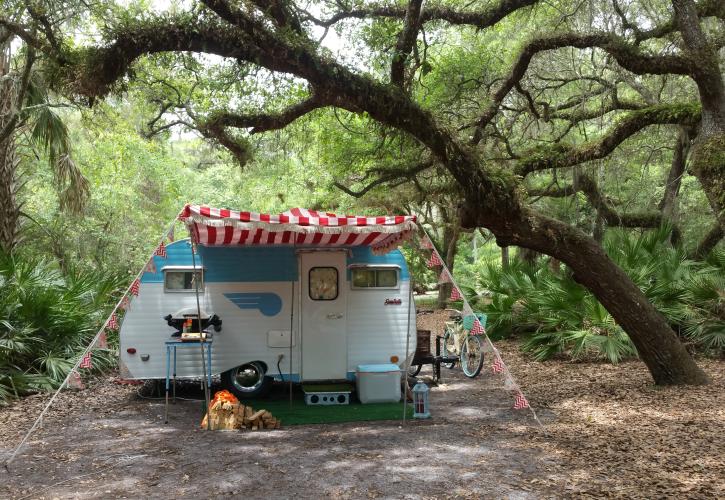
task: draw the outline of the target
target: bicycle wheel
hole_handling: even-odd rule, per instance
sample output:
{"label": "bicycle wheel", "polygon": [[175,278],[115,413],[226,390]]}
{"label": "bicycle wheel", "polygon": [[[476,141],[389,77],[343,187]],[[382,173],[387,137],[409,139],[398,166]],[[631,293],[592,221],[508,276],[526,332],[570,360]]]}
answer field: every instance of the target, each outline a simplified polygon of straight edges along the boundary
{"label": "bicycle wheel", "polygon": [[481,341],[477,336],[471,336],[467,336],[462,345],[460,359],[462,370],[467,377],[472,378],[476,377],[481,371],[483,364],[484,356]]}
{"label": "bicycle wheel", "polygon": [[[455,355],[454,337],[450,331],[446,331],[443,336],[441,340],[441,356],[450,356]],[[441,365],[449,369],[453,369],[455,365],[455,362],[451,362],[449,363],[441,363]]]}

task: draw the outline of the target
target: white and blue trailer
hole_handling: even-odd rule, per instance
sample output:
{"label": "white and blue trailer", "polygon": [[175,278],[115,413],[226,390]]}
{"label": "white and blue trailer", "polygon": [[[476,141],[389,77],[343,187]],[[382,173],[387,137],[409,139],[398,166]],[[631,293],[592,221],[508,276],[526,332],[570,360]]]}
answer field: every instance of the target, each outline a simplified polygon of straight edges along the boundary
{"label": "white and blue trailer", "polygon": [[[262,214],[225,211],[215,218],[213,208],[187,206],[186,222],[197,245],[194,256],[189,238],[166,245],[166,257],[154,256],[154,271],[141,274],[139,293],[125,315],[120,331],[120,362],[124,377],[135,379],[163,379],[166,375],[165,342],[178,331],[164,318],[171,314],[173,321],[197,314],[197,286],[202,319],[217,315],[222,327],[212,333],[211,373],[220,375],[225,386],[241,397],[263,393],[273,379],[297,382],[354,380],[357,365],[394,363],[403,368],[416,350],[415,310],[408,267],[396,245],[414,229],[416,223],[392,224],[401,219],[392,217],[388,227],[378,224],[327,226],[291,215],[281,220],[279,228],[266,221],[252,220]],[[177,377],[198,377],[202,375],[202,359],[197,349],[180,349],[177,353]]]}

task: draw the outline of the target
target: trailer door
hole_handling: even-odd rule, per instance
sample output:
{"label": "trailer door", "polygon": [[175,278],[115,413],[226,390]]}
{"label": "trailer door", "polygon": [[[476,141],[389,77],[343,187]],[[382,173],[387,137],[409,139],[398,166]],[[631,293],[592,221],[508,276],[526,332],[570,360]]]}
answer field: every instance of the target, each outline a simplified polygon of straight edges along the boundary
{"label": "trailer door", "polygon": [[302,379],[306,381],[345,379],[347,374],[347,354],[346,281],[346,251],[315,251],[300,253],[301,284],[302,362]]}

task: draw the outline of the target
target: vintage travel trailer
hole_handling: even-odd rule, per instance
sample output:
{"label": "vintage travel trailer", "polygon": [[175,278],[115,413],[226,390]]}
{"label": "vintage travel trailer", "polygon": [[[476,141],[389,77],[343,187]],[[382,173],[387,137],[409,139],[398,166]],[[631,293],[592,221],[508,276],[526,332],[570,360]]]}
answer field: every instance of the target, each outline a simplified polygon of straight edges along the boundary
{"label": "vintage travel trailer", "polygon": [[[155,256],[151,272],[143,272],[138,295],[125,315],[120,332],[120,362],[125,377],[136,379],[163,379],[167,375],[165,342],[177,334],[185,318],[197,316],[197,281],[202,323],[212,333],[211,374],[220,374],[224,385],[241,397],[257,395],[265,391],[272,379],[297,382],[354,380],[357,365],[392,363],[404,368],[406,352],[411,359],[416,348],[415,308],[412,299],[409,271],[398,245],[417,229],[414,216],[354,217],[296,209],[275,216],[187,205],[181,215],[198,247],[194,255],[189,238],[166,245],[166,257]],[[177,350],[177,377],[199,377],[203,372],[199,348]]]}

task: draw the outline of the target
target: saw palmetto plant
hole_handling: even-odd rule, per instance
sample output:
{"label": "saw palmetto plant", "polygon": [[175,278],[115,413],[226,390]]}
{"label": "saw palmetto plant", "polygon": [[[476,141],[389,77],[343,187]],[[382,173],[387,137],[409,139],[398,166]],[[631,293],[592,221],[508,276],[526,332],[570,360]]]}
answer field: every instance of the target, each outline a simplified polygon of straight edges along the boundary
{"label": "saw palmetto plant", "polygon": [[[11,257],[0,255],[0,403],[33,391],[50,389],[59,386],[105,319],[109,298],[122,283],[122,278],[107,275],[97,271],[71,270],[66,274],[61,274],[52,262],[24,257],[16,254]],[[100,371],[113,366],[115,358],[112,351],[113,341],[108,350],[95,350],[93,354],[93,370]]]}
{"label": "saw palmetto plant", "polygon": [[[536,359],[545,360],[557,355],[565,355],[574,359],[599,358],[615,363],[638,355],[628,336],[592,294],[578,284],[565,266],[555,272],[543,258],[534,264],[515,261],[505,270],[493,262],[485,263],[479,270],[479,281],[475,289],[464,290],[488,315],[490,335],[495,338],[516,334],[524,336],[523,349],[530,352]],[[691,348],[709,356],[722,356],[725,351],[725,252],[716,250],[706,261],[690,261],[683,250],[669,245],[669,227],[636,235],[614,230],[609,233],[603,245],[611,258],[622,267]]]}

